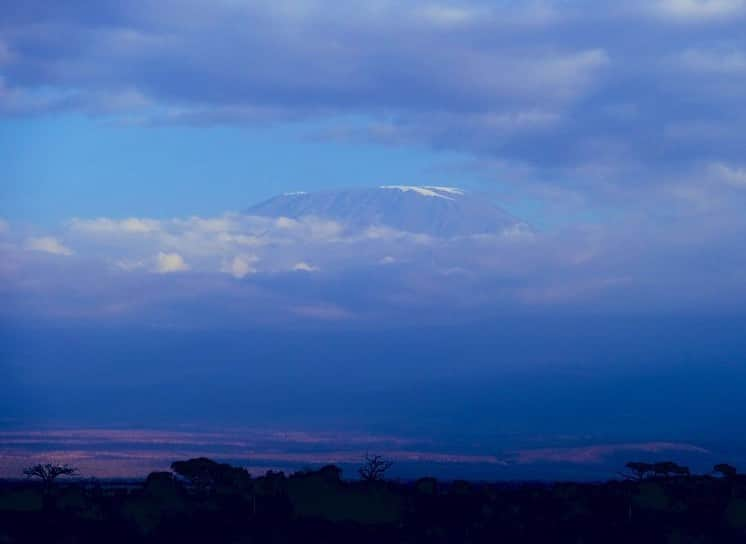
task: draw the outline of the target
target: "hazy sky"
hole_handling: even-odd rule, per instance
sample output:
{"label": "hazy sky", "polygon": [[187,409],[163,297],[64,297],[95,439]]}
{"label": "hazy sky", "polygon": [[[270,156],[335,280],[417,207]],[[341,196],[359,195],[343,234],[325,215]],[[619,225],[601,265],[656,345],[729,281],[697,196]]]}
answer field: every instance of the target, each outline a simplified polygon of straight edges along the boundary
{"label": "hazy sky", "polygon": [[[387,0],[0,0],[0,320],[8,343],[3,364],[11,378],[5,389],[22,399],[60,347],[88,345],[81,338],[103,338],[92,352],[72,347],[60,367],[94,377],[102,360],[129,365],[136,360],[144,382],[180,387],[171,363],[188,338],[206,338],[192,353],[213,373],[202,377],[214,384],[233,372],[252,353],[252,343],[215,343],[215,335],[259,329],[283,332],[279,344],[314,331],[396,332],[397,338],[416,340],[420,350],[386,351],[378,341],[367,340],[406,384],[420,379],[430,360],[441,360],[437,377],[498,376],[497,369],[535,368],[554,360],[560,368],[606,363],[663,366],[670,377],[683,361],[703,374],[708,363],[718,364],[718,376],[742,379],[743,343],[738,340],[746,307],[746,0],[396,2]],[[492,200],[533,227],[468,238],[420,236],[387,228],[360,232],[322,218],[260,220],[238,214],[250,205],[283,192],[384,185],[453,185]],[[369,375],[346,370],[359,356],[356,341],[324,336],[340,348],[335,356],[299,345],[293,355],[267,351],[238,375],[259,376],[268,384],[301,378],[276,361],[334,359],[333,370],[320,373],[346,387]],[[584,349],[564,349],[551,323],[562,323],[563,339],[583,338]],[[451,325],[453,337],[446,348],[423,340]],[[106,387],[129,383],[116,365],[103,374]],[[676,389],[679,400],[692,398],[695,381]],[[125,345],[136,350],[126,363],[117,355]],[[499,336],[500,323],[511,321],[513,334]],[[102,385],[91,377],[77,382],[81,388]],[[633,339],[650,334],[636,349]],[[656,346],[656,358],[641,355]]]}

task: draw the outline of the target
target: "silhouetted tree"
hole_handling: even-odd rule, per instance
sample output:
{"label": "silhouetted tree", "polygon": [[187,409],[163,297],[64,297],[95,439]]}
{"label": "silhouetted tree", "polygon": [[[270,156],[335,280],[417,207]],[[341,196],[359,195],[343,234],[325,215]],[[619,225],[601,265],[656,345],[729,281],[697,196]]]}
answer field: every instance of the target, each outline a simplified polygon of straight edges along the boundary
{"label": "silhouetted tree", "polygon": [[737,476],[737,470],[734,466],[727,464],[718,464],[714,466],[713,471],[721,474],[724,478],[731,479],[735,479]]}
{"label": "silhouetted tree", "polygon": [[176,461],[171,464],[172,470],[177,474],[188,480],[196,487],[204,489],[220,486],[243,488],[250,486],[251,477],[245,469],[217,462],[207,458],[202,457],[192,459],[185,461]]}
{"label": "silhouetted tree", "polygon": [[287,486],[287,482],[285,474],[281,471],[277,472],[269,470],[264,475],[256,480],[257,490],[260,494],[271,496],[279,496],[285,494]]}
{"label": "silhouetted tree", "polygon": [[653,466],[653,471],[656,476],[661,475],[667,478],[672,475],[685,476],[690,476],[690,471],[688,467],[681,466],[673,462],[668,461],[666,462],[655,463]]}
{"label": "silhouetted tree", "polygon": [[51,487],[56,479],[61,476],[71,476],[78,473],[78,469],[70,466],[66,464],[62,465],[58,464],[46,463],[48,464],[38,464],[24,469],[23,474],[28,478],[39,478],[47,489]]}
{"label": "silhouetted tree", "polygon": [[335,465],[330,464],[323,467],[317,472],[323,480],[332,483],[337,483],[341,481],[342,469]]}
{"label": "silhouetted tree", "polygon": [[639,480],[643,480],[648,474],[652,473],[654,469],[653,465],[649,463],[639,462],[628,462],[625,466],[629,469],[634,472],[635,479]]}
{"label": "silhouetted tree", "polygon": [[381,455],[375,455],[371,456],[366,453],[364,463],[358,470],[360,477],[363,481],[378,481],[383,479],[386,471],[391,468],[393,462],[386,460]]}

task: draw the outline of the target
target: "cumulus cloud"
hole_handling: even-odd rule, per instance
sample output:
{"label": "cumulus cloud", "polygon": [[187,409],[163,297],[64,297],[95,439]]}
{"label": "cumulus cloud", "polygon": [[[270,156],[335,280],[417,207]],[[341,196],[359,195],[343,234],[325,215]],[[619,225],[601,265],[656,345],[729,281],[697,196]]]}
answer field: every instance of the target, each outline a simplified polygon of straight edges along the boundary
{"label": "cumulus cloud", "polygon": [[238,279],[241,279],[251,274],[255,274],[258,270],[253,265],[258,261],[257,257],[250,255],[244,255],[240,256],[237,256],[230,260],[223,263],[221,270],[222,271],[229,274]]}
{"label": "cumulus cloud", "polygon": [[160,252],[156,258],[156,266],[155,271],[161,274],[167,274],[177,272],[181,272],[189,270],[189,266],[179,254],[175,253],[166,253]]}
{"label": "cumulus cloud", "polygon": [[27,250],[47,253],[64,256],[69,256],[73,254],[73,251],[54,237],[48,236],[43,237],[33,237],[26,240],[25,246]]}

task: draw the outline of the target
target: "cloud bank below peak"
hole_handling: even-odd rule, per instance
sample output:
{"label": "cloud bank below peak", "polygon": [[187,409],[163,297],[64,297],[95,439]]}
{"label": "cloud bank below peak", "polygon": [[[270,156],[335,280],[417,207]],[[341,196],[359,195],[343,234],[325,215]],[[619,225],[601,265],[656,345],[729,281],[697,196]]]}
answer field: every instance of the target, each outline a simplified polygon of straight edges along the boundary
{"label": "cloud bank below peak", "polygon": [[[737,313],[746,301],[744,252],[733,251],[742,245],[743,224],[705,214],[684,218],[673,216],[664,223],[643,217],[625,218],[613,224],[588,222],[548,231],[533,230],[515,218],[494,228],[442,234],[443,210],[465,212],[457,203],[469,197],[456,190],[428,189],[451,197],[441,199],[416,191],[379,189],[286,195],[257,206],[265,214],[227,213],[216,217],[93,219],[74,218],[52,233],[28,232],[12,224],[0,236],[6,317],[43,316],[58,319],[99,318],[177,323],[183,326],[239,326],[243,323],[286,323],[301,321],[343,321],[356,324],[468,320],[497,313],[559,315],[594,313],[635,314]],[[384,195],[380,204],[408,217],[426,210],[437,228],[434,232],[413,232],[385,224],[386,214],[368,215],[378,220],[361,224],[358,204],[371,211],[371,195]],[[310,201],[338,216],[304,214]],[[268,214],[268,210],[298,212],[295,217]],[[693,259],[709,262],[709,267],[692,266]],[[711,282],[712,266],[716,266],[719,282]],[[346,222],[343,211],[359,221]],[[501,209],[491,208],[502,221]]]}

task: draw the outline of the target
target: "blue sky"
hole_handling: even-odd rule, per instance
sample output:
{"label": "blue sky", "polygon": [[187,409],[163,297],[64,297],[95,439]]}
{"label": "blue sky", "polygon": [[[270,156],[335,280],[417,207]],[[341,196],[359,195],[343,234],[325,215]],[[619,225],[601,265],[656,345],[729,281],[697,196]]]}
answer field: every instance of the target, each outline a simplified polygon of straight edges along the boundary
{"label": "blue sky", "polygon": [[[458,385],[464,398],[478,385],[484,398],[513,372],[541,373],[549,360],[560,368],[550,383],[578,395],[588,390],[588,361],[601,365],[599,393],[588,406],[547,394],[546,387],[528,387],[527,403],[568,414],[546,433],[581,432],[572,422],[576,411],[597,412],[610,427],[618,415],[625,434],[647,417],[642,407],[661,406],[653,388],[621,400],[613,395],[617,370],[634,385],[656,371],[673,381],[671,410],[696,396],[696,380],[685,380],[689,367],[702,377],[711,363],[732,384],[742,383],[744,347],[738,333],[746,305],[746,0],[572,0],[484,1],[177,0],[0,2],[0,322],[11,341],[1,364],[18,418],[24,418],[23,398],[44,399],[46,388],[34,385],[67,339],[102,338],[91,350],[71,351],[62,365],[73,376],[95,374],[101,360],[117,362],[99,382],[69,379],[67,386],[103,405],[99,388],[122,397],[161,384],[183,406],[178,366],[185,342],[196,341],[189,370],[213,385],[257,379],[272,402],[303,384],[298,368],[316,368],[317,388],[284,407],[290,414],[367,382],[374,394],[390,392],[417,417],[418,408],[401,392],[427,377]],[[436,236],[377,225],[361,228],[323,217],[263,218],[236,213],[275,194],[381,185],[432,185],[465,188],[469,197],[495,202],[524,222],[487,235]],[[398,384],[344,366],[357,357],[350,330],[364,335],[373,354],[379,348]],[[743,412],[715,406],[709,396],[688,414],[702,433],[717,416],[743,421]],[[268,332],[291,352],[236,340],[246,330]],[[131,346],[142,380],[128,385],[121,346]],[[331,356],[312,340],[320,330],[340,349]],[[388,330],[402,343],[399,358],[382,347]],[[479,410],[465,401],[448,421],[462,421]],[[236,391],[226,397],[222,415],[243,406]],[[48,411],[28,409],[42,419],[66,401],[62,393]],[[255,346],[261,346],[266,359],[250,359]],[[452,334],[445,347],[428,339]],[[484,406],[476,423],[496,415]],[[313,366],[328,356],[333,370]],[[512,335],[499,336],[506,318]],[[505,427],[533,424],[525,417]],[[328,413],[344,410],[338,398]]]}
{"label": "blue sky", "polygon": [[[291,125],[186,127],[180,126],[147,127],[122,125],[70,113],[43,118],[5,120],[1,128],[3,174],[9,182],[3,191],[3,213],[6,218],[53,227],[72,217],[125,217],[138,216],[165,218],[187,215],[215,216],[229,210],[237,211],[280,193],[297,190],[313,190],[387,184],[436,184],[449,180],[450,175],[436,170],[439,164],[447,164],[461,157],[457,152],[436,153],[420,147],[392,148],[365,142],[326,143],[314,136],[322,125],[305,122]],[[474,187],[476,175],[466,175],[460,184]]]}

